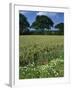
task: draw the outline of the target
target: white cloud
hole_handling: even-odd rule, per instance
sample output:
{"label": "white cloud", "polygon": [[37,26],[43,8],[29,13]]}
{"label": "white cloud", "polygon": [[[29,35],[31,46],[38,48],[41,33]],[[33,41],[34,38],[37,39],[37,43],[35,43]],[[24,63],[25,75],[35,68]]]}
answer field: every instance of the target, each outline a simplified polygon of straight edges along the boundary
{"label": "white cloud", "polygon": [[20,11],[21,14],[26,14],[28,12],[24,11]]}
{"label": "white cloud", "polygon": [[38,12],[37,15],[44,15],[52,17],[50,16],[56,16],[58,14],[54,12]]}
{"label": "white cloud", "polygon": [[37,15],[48,15],[48,13],[46,12],[38,12]]}

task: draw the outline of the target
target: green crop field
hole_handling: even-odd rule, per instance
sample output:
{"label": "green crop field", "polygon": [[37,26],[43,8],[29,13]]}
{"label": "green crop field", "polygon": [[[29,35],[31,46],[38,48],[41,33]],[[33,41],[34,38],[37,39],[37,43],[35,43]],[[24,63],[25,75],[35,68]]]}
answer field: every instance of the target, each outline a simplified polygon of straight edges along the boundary
{"label": "green crop field", "polygon": [[22,35],[24,36],[20,36],[19,39],[19,79],[25,79],[38,78],[42,78],[57,77],[63,77],[64,75],[64,36],[54,36],[56,35],[52,36],[54,35],[48,36],[50,35]]}

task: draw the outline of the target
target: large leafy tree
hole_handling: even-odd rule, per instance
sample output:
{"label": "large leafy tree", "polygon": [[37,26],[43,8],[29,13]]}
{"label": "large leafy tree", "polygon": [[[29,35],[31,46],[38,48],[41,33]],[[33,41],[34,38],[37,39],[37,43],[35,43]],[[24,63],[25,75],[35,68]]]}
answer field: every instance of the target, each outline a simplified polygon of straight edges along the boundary
{"label": "large leafy tree", "polygon": [[27,20],[27,19],[24,15],[20,13],[19,16],[19,31],[20,35],[21,35],[28,30],[29,25],[30,26],[28,21]]}
{"label": "large leafy tree", "polygon": [[51,25],[52,27],[54,23],[53,22],[50,18],[44,15],[39,16],[39,14],[36,18],[35,22],[32,23],[31,27],[36,29],[40,29],[44,30],[46,27],[46,29],[50,29],[51,27]]}
{"label": "large leafy tree", "polygon": [[58,28],[60,33],[64,33],[64,23],[60,23],[56,25],[55,28]]}

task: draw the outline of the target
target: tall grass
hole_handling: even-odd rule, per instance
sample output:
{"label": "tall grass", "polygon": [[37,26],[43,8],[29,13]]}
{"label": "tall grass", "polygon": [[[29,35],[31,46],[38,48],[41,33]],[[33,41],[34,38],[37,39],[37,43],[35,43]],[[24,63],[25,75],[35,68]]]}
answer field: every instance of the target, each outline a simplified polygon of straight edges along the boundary
{"label": "tall grass", "polygon": [[[52,60],[56,61],[55,60],[59,59],[59,62],[60,62],[60,60],[64,60],[64,37],[62,36],[53,36],[43,35],[45,36],[41,35],[26,35],[24,36],[20,36],[19,39],[19,58],[20,74],[20,78],[25,78],[23,77],[28,78],[33,78],[40,77],[38,78],[43,77],[49,77],[53,76],[56,77],[54,73],[53,72],[49,73],[51,75],[48,75],[48,71],[49,72],[53,69],[50,69],[51,64],[49,63],[53,63]],[[44,67],[46,64],[47,68],[48,69],[45,69],[43,73],[42,73],[41,66]],[[61,68],[62,73],[61,74],[61,75],[59,74],[60,72],[58,73],[58,77],[59,76],[63,76],[63,68]],[[32,73],[35,72],[35,76],[33,77]],[[55,66],[55,70],[53,71],[56,71],[56,67],[60,68],[58,66]],[[56,62],[57,63],[56,65],[62,66],[57,62]],[[43,75],[47,72],[47,74],[46,74],[47,76]],[[63,67],[63,65],[65,63],[61,63]],[[54,66],[54,65],[55,64],[51,65]],[[34,68],[35,70],[35,71],[33,70]],[[29,76],[28,74],[29,74],[31,75]],[[38,71],[38,76],[37,74]],[[27,72],[25,71],[27,70]],[[40,69],[41,71],[39,71]],[[28,72],[30,73],[26,73]],[[24,72],[24,76],[23,74]]]}

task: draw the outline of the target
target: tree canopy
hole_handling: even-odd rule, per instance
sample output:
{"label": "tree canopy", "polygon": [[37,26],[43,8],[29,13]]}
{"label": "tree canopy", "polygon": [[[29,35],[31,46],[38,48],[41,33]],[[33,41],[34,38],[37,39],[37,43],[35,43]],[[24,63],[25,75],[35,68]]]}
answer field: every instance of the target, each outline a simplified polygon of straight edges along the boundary
{"label": "tree canopy", "polygon": [[[60,23],[54,26],[54,21],[53,23],[52,19],[47,16],[43,15],[37,15],[35,20],[32,24],[31,27],[27,19],[27,17],[20,13],[19,14],[19,34],[22,35],[29,35],[33,34],[38,35],[54,35],[52,34],[63,35],[64,33],[64,23]],[[56,30],[56,28],[60,30],[58,31],[49,31],[53,28],[50,27],[54,27]],[[34,30],[31,29],[32,27],[33,29]]]}
{"label": "tree canopy", "polygon": [[64,32],[64,23],[60,23],[56,25],[55,28],[57,28],[62,32]]}
{"label": "tree canopy", "polygon": [[19,28],[20,34],[22,34],[27,30],[30,25],[29,22],[28,22],[26,17],[20,13],[19,16]]}
{"label": "tree canopy", "polygon": [[54,23],[53,22],[50,18],[44,15],[39,16],[39,14],[36,18],[35,22],[32,23],[31,27],[37,29],[46,29],[44,28],[50,29],[51,27],[51,25],[52,27]]}

